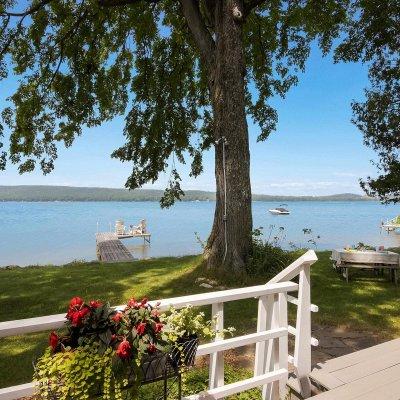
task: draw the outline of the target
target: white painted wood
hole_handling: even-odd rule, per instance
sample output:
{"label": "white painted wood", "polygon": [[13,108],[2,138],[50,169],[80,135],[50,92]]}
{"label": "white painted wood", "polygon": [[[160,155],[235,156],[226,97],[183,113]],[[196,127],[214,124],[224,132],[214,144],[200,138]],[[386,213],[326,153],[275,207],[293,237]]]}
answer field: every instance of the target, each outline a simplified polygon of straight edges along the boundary
{"label": "white painted wood", "polygon": [[[311,341],[310,342],[311,346],[315,347],[319,346],[319,342],[317,338],[311,337]],[[289,325],[288,328],[288,333],[294,336],[296,336],[296,328],[292,327],[294,326]]]}
{"label": "white painted wood", "polygon": [[[167,299],[158,301],[162,302],[160,306],[161,310],[167,310],[171,304],[176,308],[181,308],[190,304],[194,306],[198,306],[234,301],[248,298],[284,292],[290,292],[298,290],[298,284],[291,282],[280,282],[271,284],[227,290],[199,294]],[[155,302],[150,302],[154,304]]]}
{"label": "white painted wood", "polygon": [[[288,329],[288,316],[287,297],[287,293],[280,293],[278,296],[278,301],[279,317],[278,315],[280,329],[285,328],[283,329]],[[279,337],[278,341],[279,345],[279,369],[284,369],[288,370],[288,342],[287,337]],[[285,391],[286,385],[288,377],[287,373],[284,377],[279,380],[279,384],[278,399]]]}
{"label": "white painted wood", "polygon": [[[279,344],[278,340],[269,340],[267,346],[267,354],[265,358],[265,366],[264,373],[275,371],[279,369]],[[262,393],[262,400],[279,400],[279,382],[275,381],[263,386]],[[270,322],[271,320],[271,329],[275,329],[279,327],[280,320],[279,319],[279,299],[277,294],[273,296],[269,296],[273,299],[269,312],[272,316]]]}
{"label": "white painted wood", "polygon": [[380,264],[393,265],[398,266],[400,261],[400,255],[396,253],[388,251],[377,252],[372,250],[370,251],[349,250],[341,249],[337,249],[332,251],[331,259],[335,261],[340,265],[341,263],[376,264]]}
{"label": "white painted wood", "polygon": [[[210,355],[209,370],[209,389],[217,388],[224,385],[224,353],[220,351],[216,351]],[[217,332],[215,342],[222,341],[223,339],[220,332],[222,332],[224,328],[224,318],[223,303],[217,303],[212,305],[212,317],[215,318],[214,328]]]}
{"label": "white painted wood", "polygon": [[[258,305],[257,332],[262,332],[268,330],[267,325],[267,316],[268,300],[268,296],[262,296],[259,298]],[[256,342],[255,357],[254,372],[254,376],[262,375],[264,372],[265,364],[265,360],[266,342]]]}
{"label": "white painted wood", "polygon": [[[186,296],[160,300],[160,308],[162,312],[172,306],[179,309],[190,304],[194,306],[212,305],[212,313],[219,316],[216,326],[217,330],[223,330],[223,302],[232,301],[255,297],[259,297],[259,308],[257,328],[257,333],[226,339],[218,337],[215,342],[199,346],[198,355],[211,354],[210,363],[210,390],[196,397],[192,396],[188,399],[218,399],[256,387],[267,387],[266,385],[277,382],[269,386],[271,395],[270,400],[278,399],[287,381],[287,363],[293,361],[299,373],[303,373],[308,369],[307,350],[310,346],[311,336],[311,330],[307,330],[307,321],[310,321],[310,311],[318,311],[318,307],[310,305],[309,280],[309,266],[317,260],[314,251],[309,251],[265,285]],[[223,351],[232,348],[246,345],[256,343],[255,377],[228,385],[224,385],[223,376]],[[60,328],[65,323],[65,314],[59,314],[42,317],[4,322],[0,323],[0,337],[9,336]],[[298,306],[297,314],[296,335],[296,348],[294,357],[287,355],[287,337],[289,330],[293,333],[294,328],[287,325],[287,299]],[[10,400],[32,395],[34,388],[33,382],[0,390],[0,400]],[[300,274],[300,285],[287,281]],[[288,297],[287,292],[299,291],[298,298]],[[114,307],[119,310],[124,309],[125,305]],[[299,344],[303,344],[303,349],[299,350]],[[150,303],[154,305],[159,301],[154,301]],[[308,335],[308,346],[305,339]]]}
{"label": "white painted wood", "polygon": [[33,395],[35,391],[35,385],[32,381],[31,383],[24,384],[0,389],[0,400],[11,400],[18,399],[24,397],[29,397]]}
{"label": "white painted wood", "polygon": [[[238,300],[272,294],[281,292],[294,291],[298,290],[298,284],[291,282],[280,283],[264,285],[213,292],[179,297],[160,300],[160,307],[161,311],[165,311],[171,306],[178,308],[182,308],[190,304],[194,306],[199,306]],[[28,333],[61,328],[65,320],[65,314],[57,314],[48,316],[0,322],[0,337],[3,337]],[[125,305],[121,305],[114,308],[121,310],[125,308]],[[151,301],[150,304],[154,305],[159,301]]]}
{"label": "white painted wood", "polygon": [[282,378],[287,374],[287,370],[277,370],[269,373],[254,377],[217,388],[208,390],[198,394],[182,398],[182,400],[215,400],[251,389],[257,387],[258,387]]}
{"label": "white painted wood", "polygon": [[278,328],[267,331],[264,331],[237,337],[226,339],[205,344],[199,346],[196,355],[199,356],[203,356],[215,352],[219,351],[219,352],[223,351],[264,341],[271,339],[282,337],[287,340],[287,329],[283,328]]}
{"label": "white painted wood", "polygon": [[[287,298],[288,298],[288,302],[297,306],[298,304],[298,300],[297,298],[290,295],[288,295]],[[318,312],[319,312],[319,307],[317,305],[311,304],[310,309],[310,311],[315,313]]]}
{"label": "white painted wood", "polygon": [[304,267],[308,265],[309,266],[316,262],[318,259],[315,252],[312,250],[308,250],[305,254],[296,260],[286,268],[274,277],[269,281],[268,281],[267,285],[271,284],[290,280],[297,276]]}
{"label": "white painted wood", "polygon": [[16,320],[12,321],[0,322],[0,337],[5,337],[9,336],[42,331],[46,330],[55,329],[62,327],[65,321],[65,313],[59,314],[40,317],[24,319]]}
{"label": "white painted wood", "polygon": [[309,378],[309,375],[311,371],[311,349],[310,345],[311,341],[311,333],[310,292],[310,266],[306,264],[300,272],[299,277],[299,288],[296,327],[294,365],[297,378],[299,382],[303,398],[308,398],[311,394],[311,386]]}
{"label": "white painted wood", "polygon": [[[274,299],[274,295],[269,295],[259,299],[258,329],[271,330],[272,324],[273,313]],[[256,345],[255,371],[255,376],[262,375],[270,371],[269,365],[269,361],[266,361],[271,359],[271,340],[263,342],[260,342],[259,346]],[[266,387],[263,385],[262,392],[263,399],[265,399],[266,393]]]}

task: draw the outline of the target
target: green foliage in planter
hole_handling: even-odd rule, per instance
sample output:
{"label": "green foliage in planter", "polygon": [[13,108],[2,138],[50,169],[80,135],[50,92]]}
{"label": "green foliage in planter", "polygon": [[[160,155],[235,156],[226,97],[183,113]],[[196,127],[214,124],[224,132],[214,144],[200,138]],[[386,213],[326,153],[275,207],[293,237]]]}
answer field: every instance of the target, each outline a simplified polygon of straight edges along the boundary
{"label": "green foliage in planter", "polygon": [[[199,312],[190,305],[189,305],[177,311],[175,308],[171,307],[168,313],[161,316],[161,320],[164,325],[162,336],[165,341],[175,343],[180,338],[188,337],[195,335],[203,339],[208,340],[214,339],[216,335],[222,336],[226,333],[231,333],[236,329],[230,327],[220,332],[216,332],[212,327],[213,321],[205,319],[205,315],[204,312]],[[214,322],[217,317],[214,315]]]}
{"label": "green foliage in planter", "polygon": [[116,375],[113,366],[114,357],[112,348],[107,348],[103,354],[99,353],[99,343],[94,342],[81,346],[73,351],[69,349],[54,354],[49,347],[38,360],[36,365],[34,378],[38,383],[38,392],[43,400],[51,400],[55,399],[62,400],[70,400],[77,399],[88,400],[97,396],[102,392],[102,399],[107,400],[122,400],[122,387],[127,385],[128,381],[122,377]]}

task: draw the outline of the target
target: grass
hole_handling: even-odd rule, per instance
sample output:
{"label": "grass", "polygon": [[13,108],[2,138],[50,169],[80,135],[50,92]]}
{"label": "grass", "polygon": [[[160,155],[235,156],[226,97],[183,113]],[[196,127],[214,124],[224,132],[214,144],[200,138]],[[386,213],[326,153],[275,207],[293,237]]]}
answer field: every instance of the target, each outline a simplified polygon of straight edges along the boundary
{"label": "grass", "polygon": [[[104,264],[74,264],[61,267],[35,267],[0,270],[0,321],[4,321],[65,312],[69,300],[72,296],[79,295],[87,299],[97,299],[108,300],[113,305],[122,304],[130,298],[146,296],[153,299],[198,293],[208,291],[194,283],[196,278],[203,275],[198,255],[178,258],[163,258],[132,263]],[[400,336],[400,290],[391,283],[366,272],[361,272],[347,285],[332,268],[328,252],[318,252],[319,261],[312,267],[312,301],[320,307],[320,312],[313,315],[313,322],[318,324],[333,325],[346,325],[353,329],[367,330],[377,332],[386,337]],[[29,381],[32,375],[32,362],[43,350],[47,343],[47,332],[0,339],[0,388]],[[239,334],[255,329],[257,308],[255,298],[243,301],[226,304],[226,326],[235,326]],[[267,277],[260,277],[251,281],[236,283],[236,286],[267,282]]]}
{"label": "grass", "polygon": [[[198,393],[207,389],[208,387],[208,368],[202,367],[204,368],[193,368],[183,375],[182,392],[183,396],[187,396]],[[224,380],[225,384],[229,384],[252,377],[252,371],[241,368],[234,368],[228,365],[224,369]],[[142,386],[139,395],[140,400],[151,400],[160,399],[160,394],[163,393],[163,386],[161,382],[158,382],[153,384]],[[225,400],[261,400],[261,392],[257,389],[252,389],[239,394],[226,397]],[[169,385],[170,395],[167,400],[175,400],[177,397],[177,387],[176,382]]]}

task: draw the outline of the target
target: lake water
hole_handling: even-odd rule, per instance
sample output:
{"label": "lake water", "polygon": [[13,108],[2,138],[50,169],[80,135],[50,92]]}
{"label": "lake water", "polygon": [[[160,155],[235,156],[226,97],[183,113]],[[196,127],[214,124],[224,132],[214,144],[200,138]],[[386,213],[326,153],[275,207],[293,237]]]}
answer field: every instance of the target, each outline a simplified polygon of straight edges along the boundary
{"label": "lake water", "polygon": [[[109,231],[110,222],[113,226],[116,219],[123,219],[127,225],[136,223],[145,218],[152,236],[150,246],[143,246],[142,239],[128,239],[123,242],[137,258],[180,255],[200,253],[201,247],[195,235],[196,231],[202,240],[206,240],[211,227],[214,211],[215,202],[182,202],[167,210],[162,210],[157,202],[0,202],[0,266],[10,265],[59,264],[78,259],[92,260],[96,258],[95,245],[95,233],[99,222],[99,231]],[[310,228],[315,236],[321,236],[317,241],[318,249],[328,249],[363,242],[373,245],[400,246],[400,234],[392,234],[380,233],[379,225],[382,221],[400,214],[400,206],[386,206],[372,202],[293,202],[287,203],[292,215],[286,216],[272,216],[267,210],[279,204],[268,202],[253,202],[254,227],[263,226],[267,237],[270,225],[275,225],[273,236],[283,227],[286,238],[284,244],[287,248],[289,240],[299,246],[306,244],[309,237],[304,235],[302,228]]]}

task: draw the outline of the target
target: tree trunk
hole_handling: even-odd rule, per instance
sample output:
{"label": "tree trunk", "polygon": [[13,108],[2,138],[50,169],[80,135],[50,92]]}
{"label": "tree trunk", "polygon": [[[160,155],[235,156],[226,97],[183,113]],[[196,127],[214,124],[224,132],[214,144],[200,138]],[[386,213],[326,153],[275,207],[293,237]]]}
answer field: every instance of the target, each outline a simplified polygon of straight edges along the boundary
{"label": "tree trunk", "polygon": [[[220,0],[217,5],[216,16],[216,37],[215,68],[212,75],[213,79],[211,87],[214,120],[215,150],[216,204],[213,227],[204,254],[208,267],[215,269],[229,269],[240,270],[244,267],[250,250],[252,225],[250,171],[250,160],[248,132],[245,109],[245,62],[242,38],[242,25],[235,11],[242,10],[240,2],[231,0]],[[225,179],[224,171],[223,138],[226,138],[225,152]],[[225,195],[225,180],[226,178],[226,198]]]}

